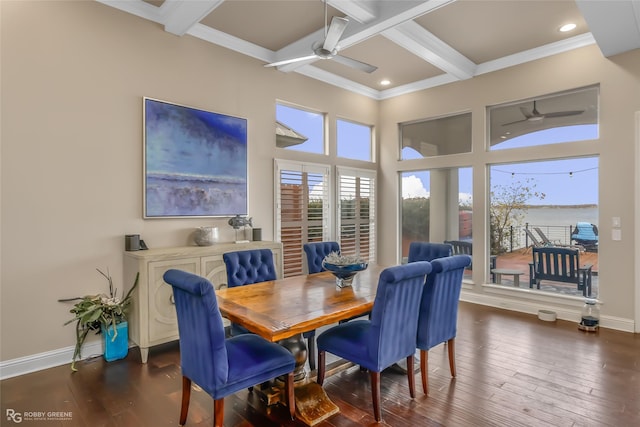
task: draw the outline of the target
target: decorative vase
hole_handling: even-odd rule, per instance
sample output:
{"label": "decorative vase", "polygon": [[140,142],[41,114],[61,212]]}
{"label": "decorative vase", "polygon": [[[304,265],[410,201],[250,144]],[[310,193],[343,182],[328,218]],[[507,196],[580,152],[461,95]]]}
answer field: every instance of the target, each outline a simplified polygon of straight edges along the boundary
{"label": "decorative vase", "polygon": [[210,246],[217,242],[219,238],[219,232],[218,227],[203,226],[195,229],[194,239],[195,243],[199,246]]}
{"label": "decorative vase", "polygon": [[109,325],[108,327],[102,326],[101,330],[103,338],[104,358],[108,362],[125,358],[128,353],[128,322],[124,321],[115,325],[115,330],[113,325]]}

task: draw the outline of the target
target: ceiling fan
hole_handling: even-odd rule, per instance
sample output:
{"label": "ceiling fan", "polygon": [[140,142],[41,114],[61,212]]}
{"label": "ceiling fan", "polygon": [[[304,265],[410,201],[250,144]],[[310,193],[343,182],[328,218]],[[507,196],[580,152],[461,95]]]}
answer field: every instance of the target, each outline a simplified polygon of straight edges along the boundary
{"label": "ceiling fan", "polygon": [[581,114],[586,110],[578,110],[562,111],[546,113],[540,113],[537,109],[536,105],[536,101],[534,99],[533,104],[533,108],[530,114],[524,107],[520,107],[520,109],[525,118],[525,119],[515,121],[503,124],[502,126],[505,126],[517,123],[526,122],[536,122],[541,121],[545,118],[552,118],[572,116]]}
{"label": "ceiling fan", "polygon": [[339,50],[338,43],[349,22],[347,18],[337,17],[332,18],[330,26],[327,27],[327,1],[324,2],[324,12],[325,16],[324,23],[324,40],[313,43],[311,47],[311,54],[307,55],[266,64],[265,67],[275,67],[292,63],[314,59],[332,59],[344,65],[369,73],[375,71],[378,67],[347,57],[338,54]]}

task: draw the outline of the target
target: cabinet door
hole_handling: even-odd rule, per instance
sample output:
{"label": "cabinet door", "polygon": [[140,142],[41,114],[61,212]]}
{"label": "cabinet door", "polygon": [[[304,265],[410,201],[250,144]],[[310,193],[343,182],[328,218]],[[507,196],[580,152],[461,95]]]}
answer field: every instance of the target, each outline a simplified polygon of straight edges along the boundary
{"label": "cabinet door", "polygon": [[148,266],[149,284],[149,339],[151,346],[156,342],[165,342],[178,338],[178,332],[177,319],[174,300],[171,286],[164,282],[163,277],[164,273],[170,269],[178,269],[200,275],[200,258],[186,258],[178,260],[157,261],[149,262]]}
{"label": "cabinet door", "polygon": [[201,258],[201,274],[211,282],[216,290],[222,287],[226,287],[227,281],[226,265],[225,265],[222,254],[218,254]]}

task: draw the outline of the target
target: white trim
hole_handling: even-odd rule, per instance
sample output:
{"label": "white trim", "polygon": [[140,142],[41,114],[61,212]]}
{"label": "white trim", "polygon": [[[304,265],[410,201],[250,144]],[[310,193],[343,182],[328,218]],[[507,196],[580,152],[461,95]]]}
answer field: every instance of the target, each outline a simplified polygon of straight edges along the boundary
{"label": "white trim", "polygon": [[[635,248],[634,248],[636,260],[640,257],[640,111],[635,112],[635,188]],[[640,264],[636,262],[635,265],[635,332],[640,334]]]}
{"label": "white trim", "polygon": [[[42,370],[67,364],[71,364],[75,346],[72,346],[63,348],[0,362],[0,380],[6,379]],[[82,354],[84,355],[83,360],[103,355],[103,349],[101,340],[98,341],[84,344]]]}
{"label": "white trim", "polygon": [[[564,320],[576,323],[576,332],[581,313],[581,308],[584,303],[582,298],[576,298],[547,294],[537,291],[531,291],[527,289],[502,289],[498,286],[492,285],[482,285],[487,292],[481,294],[468,291],[464,285],[459,299],[463,301],[498,308],[536,315],[539,310],[547,310],[555,312],[558,319]],[[634,320],[612,316],[600,316],[600,327],[634,333]],[[516,293],[520,294],[519,299],[508,298]],[[522,297],[524,293],[529,294],[526,299]]]}

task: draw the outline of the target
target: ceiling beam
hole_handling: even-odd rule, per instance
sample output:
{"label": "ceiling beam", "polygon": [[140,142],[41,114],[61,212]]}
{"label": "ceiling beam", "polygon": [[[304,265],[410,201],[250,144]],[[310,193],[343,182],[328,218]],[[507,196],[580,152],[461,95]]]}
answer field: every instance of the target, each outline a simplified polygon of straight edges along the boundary
{"label": "ceiling beam", "polygon": [[601,1],[589,0],[576,0],[576,3],[588,25],[590,30],[604,56],[608,57],[635,49],[640,48],[640,0]]}
{"label": "ceiling beam", "polygon": [[[347,48],[392,28],[416,18],[444,5],[450,3],[455,0],[430,0],[428,1],[415,1],[381,2],[381,8],[377,10],[378,16],[371,19],[372,10],[367,2],[352,1],[347,10],[354,15],[353,19],[364,23],[350,21],[339,44],[340,49]],[[319,30],[275,52],[272,62],[284,60],[291,58],[306,56],[311,53],[311,46],[314,42],[323,40],[325,30]],[[288,72],[293,71],[298,68],[316,61],[318,59],[307,60],[278,67],[279,71]],[[337,1],[332,6],[344,8],[344,3]]]}
{"label": "ceiling beam", "polygon": [[165,31],[176,35],[181,36],[188,32],[189,30],[221,4],[223,3],[223,0],[201,0],[197,1],[183,0],[166,0],[160,9],[165,9],[167,18],[164,22]]}
{"label": "ceiling beam", "polygon": [[385,37],[445,72],[461,80],[472,78],[475,74],[476,64],[457,51],[415,22],[410,21],[385,31],[381,34]]}

